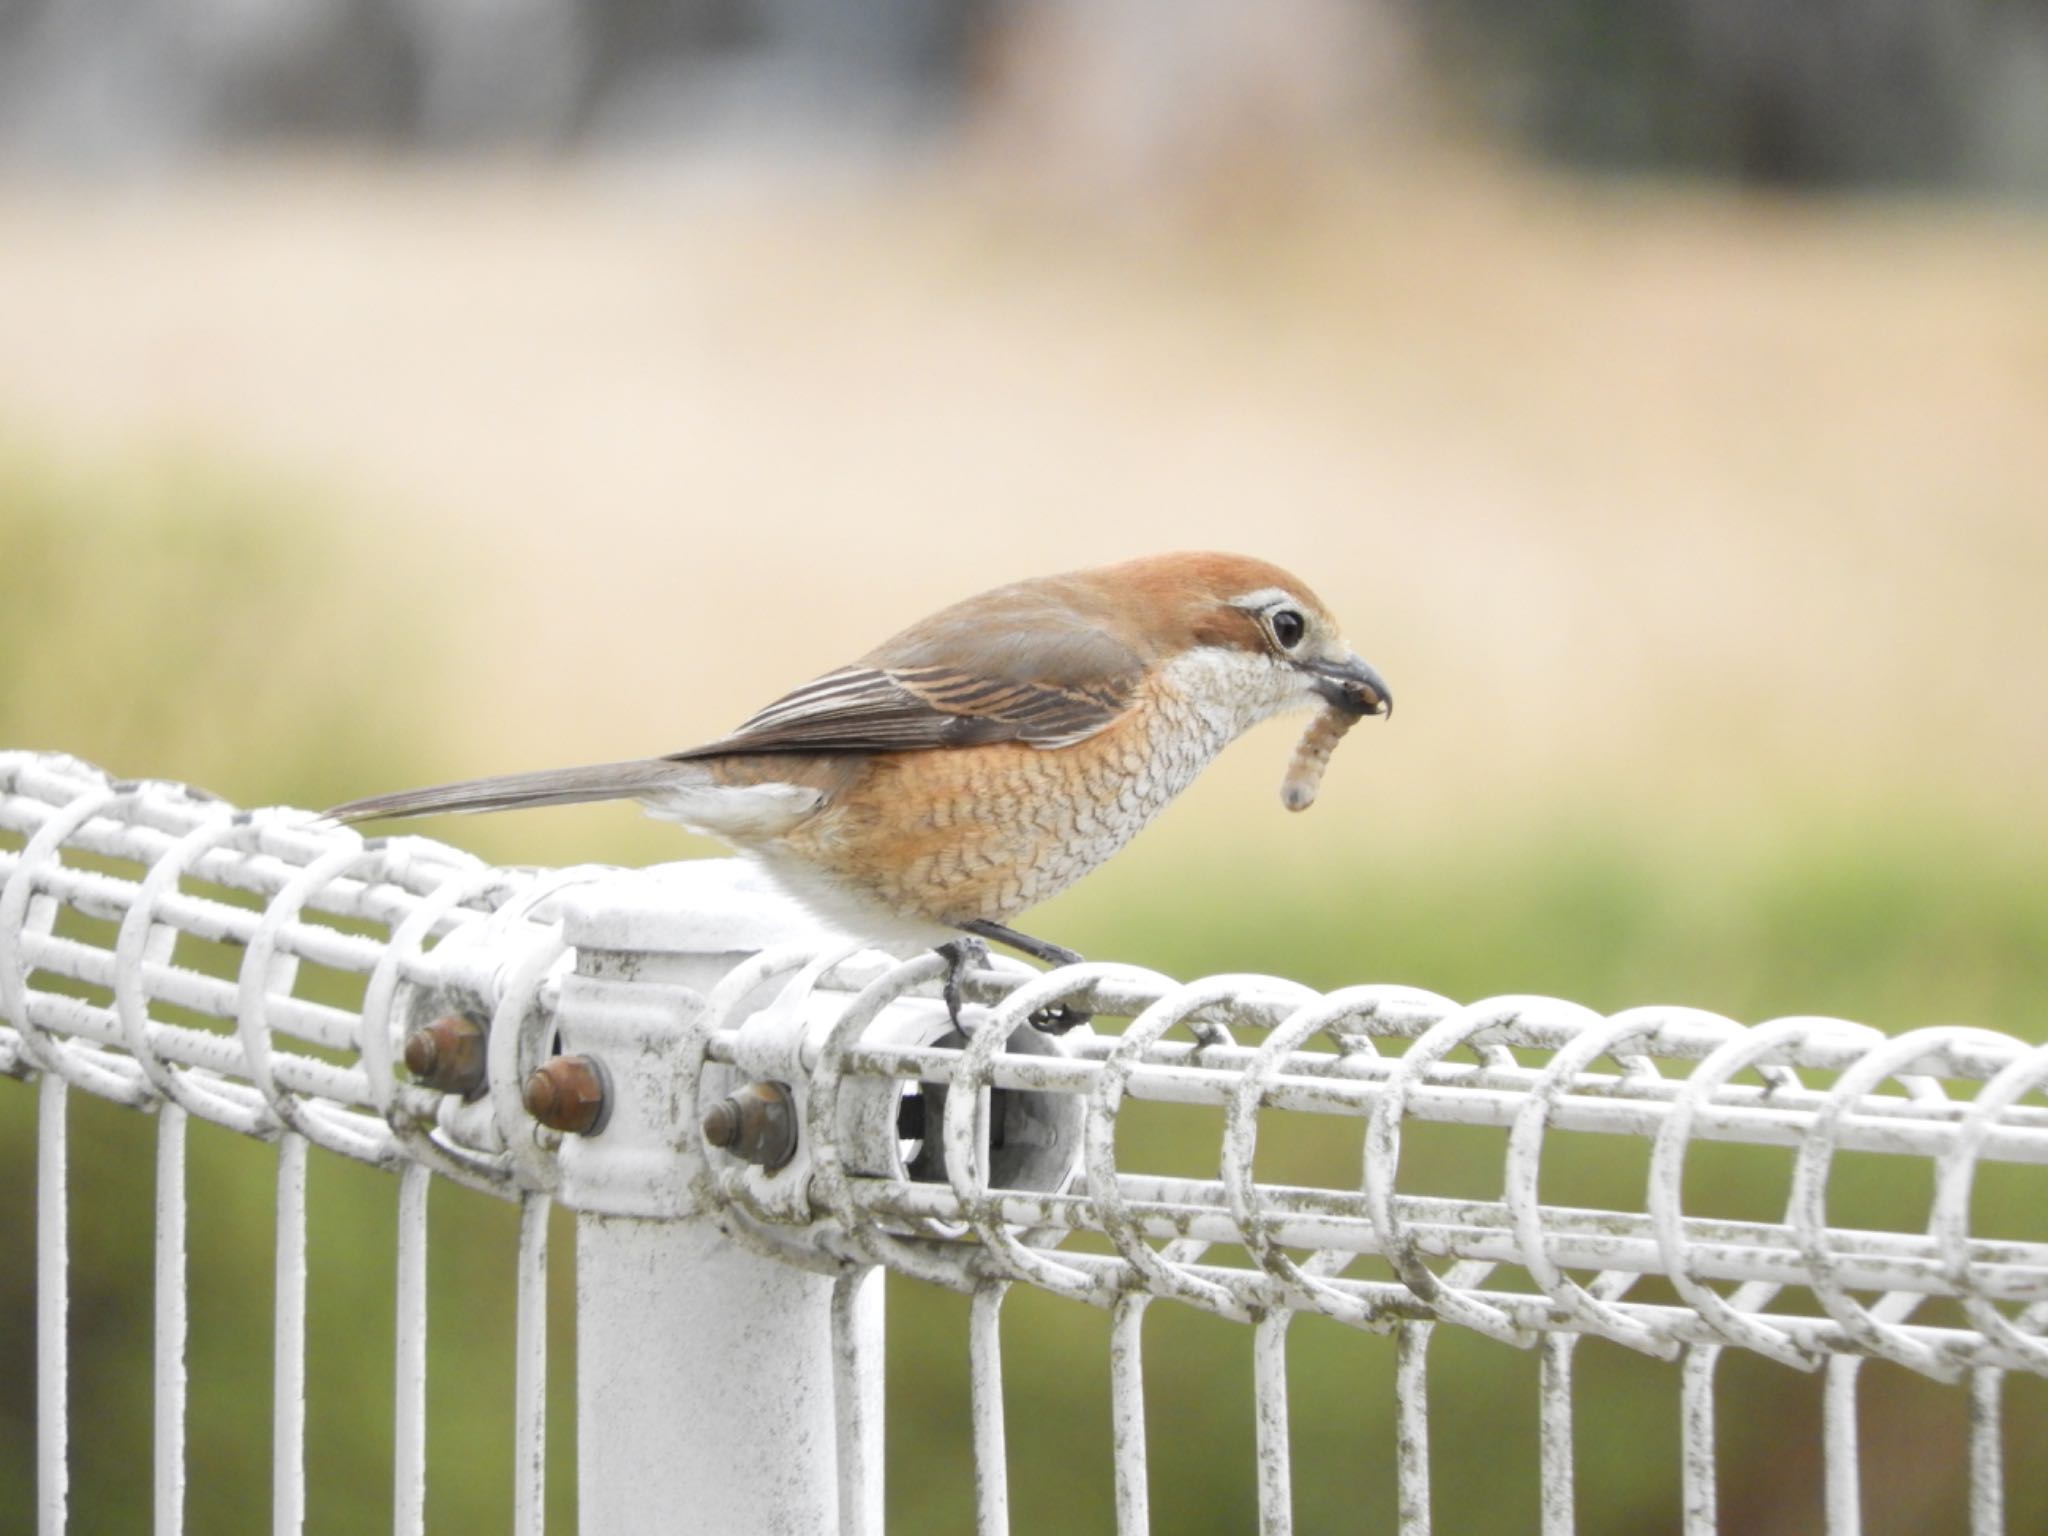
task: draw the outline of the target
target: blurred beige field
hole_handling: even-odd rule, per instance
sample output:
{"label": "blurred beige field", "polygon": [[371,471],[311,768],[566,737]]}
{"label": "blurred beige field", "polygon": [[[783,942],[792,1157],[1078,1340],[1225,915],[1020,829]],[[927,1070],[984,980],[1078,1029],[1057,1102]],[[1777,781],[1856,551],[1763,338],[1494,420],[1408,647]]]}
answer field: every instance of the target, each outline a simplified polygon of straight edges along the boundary
{"label": "blurred beige field", "polygon": [[[428,645],[404,667],[439,721],[413,761],[449,775],[673,749],[718,732],[793,681],[845,660],[906,619],[996,580],[1173,546],[1237,547],[1289,564],[1318,586],[1398,692],[1397,720],[1346,749],[1318,812],[1291,825],[1274,810],[1286,726],[1235,752],[1154,837],[1167,843],[1247,818],[1280,849],[1340,833],[1429,842],[1560,806],[1714,840],[1821,810],[1881,816],[1905,799],[2039,834],[2048,737],[2037,686],[2048,638],[2048,220],[1910,202],[1781,203],[1726,191],[1573,184],[1443,157],[1118,221],[995,197],[950,171],[747,176],[262,164],[149,186],[0,186],[0,425],[79,464],[191,452],[309,486],[366,562],[353,576],[420,607]],[[496,851],[565,857],[556,822],[480,833]],[[307,613],[342,638],[353,620]]]}

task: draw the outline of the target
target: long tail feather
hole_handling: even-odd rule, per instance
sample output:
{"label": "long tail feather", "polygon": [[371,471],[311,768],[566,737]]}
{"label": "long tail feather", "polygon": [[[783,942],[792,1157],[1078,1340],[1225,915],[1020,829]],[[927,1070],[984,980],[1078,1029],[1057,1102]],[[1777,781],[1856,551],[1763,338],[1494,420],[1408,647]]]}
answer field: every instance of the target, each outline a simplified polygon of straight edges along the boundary
{"label": "long tail feather", "polygon": [[569,804],[635,797],[662,787],[691,782],[702,771],[667,759],[651,759],[506,775],[365,797],[330,809],[326,816],[344,822],[450,813],[474,813]]}

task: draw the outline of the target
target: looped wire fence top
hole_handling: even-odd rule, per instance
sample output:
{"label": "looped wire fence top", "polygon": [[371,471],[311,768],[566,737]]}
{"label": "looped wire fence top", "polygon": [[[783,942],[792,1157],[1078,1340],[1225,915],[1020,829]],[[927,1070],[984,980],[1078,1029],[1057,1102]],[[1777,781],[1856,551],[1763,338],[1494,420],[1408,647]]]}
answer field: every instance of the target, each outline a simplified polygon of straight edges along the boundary
{"label": "looped wire fence top", "polygon": [[[897,962],[824,941],[765,953],[730,975],[678,1076],[788,1057],[806,1103],[804,1166],[785,1185],[681,1136],[697,1198],[723,1204],[759,1245],[812,1261],[880,1264],[968,1290],[1000,1278],[1103,1305],[1138,1291],[1243,1320],[1274,1311],[1315,1311],[1364,1328],[1441,1320],[1525,1346],[1545,1332],[1594,1333],[1661,1356],[1687,1344],[1729,1345],[1809,1368],[1833,1351],[1877,1355],[1941,1378],[1975,1365],[2048,1372],[2048,1352],[2023,1314],[2048,1296],[2048,1245],[1973,1231],[1972,1188],[1982,1163],[2048,1164],[2048,1053],[1986,1030],[1930,1029],[1892,1039],[1843,1020],[1793,1019],[1750,1028],[1692,1009],[1638,1009],[1610,1019],[1550,998],[1502,998],[1464,1006],[1415,988],[1356,987],[1325,996],[1271,977],[1221,977],[1182,984],[1128,967],[1092,964],[1040,975],[1007,965],[970,983],[972,1037],[946,1043],[930,957]],[[256,1137],[291,1128],[318,1146],[378,1165],[409,1163],[504,1193],[555,1187],[558,1137],[536,1130],[518,1101],[522,1077],[546,1052],[560,979],[577,960],[559,922],[563,893],[598,907],[613,871],[496,870],[424,838],[369,839],[298,810],[240,812],[178,785],[115,783],[72,759],[0,755],[0,907],[0,1072],[57,1074],[78,1088],[131,1103],[164,1101]],[[1792,1186],[1781,1220],[1732,1220],[1686,1209],[1687,1154],[1710,1142],[1784,1148]],[[1851,1151],[1933,1164],[1936,1192],[1925,1226],[1882,1230],[1829,1225],[1828,1174]],[[395,1064],[407,1029],[449,1011],[491,1024],[489,1088],[478,1104],[416,1085]],[[1608,1209],[1543,1201],[1547,1149],[1594,1135],[1634,1143],[1649,1154],[1640,1202]],[[923,1131],[944,1154],[890,1168],[845,1141],[849,1089],[863,1083],[945,1094]],[[1008,1094],[1071,1100],[1071,1154],[1052,1176],[1003,1183],[989,1116]],[[1133,1167],[1119,1125],[1137,1105],[1222,1112],[1210,1175]],[[1432,1123],[1501,1131],[1499,1199],[1430,1195],[1412,1137]],[[1255,1177],[1261,1134],[1302,1118],[1357,1123],[1356,1150],[1311,1184]],[[1095,1026],[1019,1055],[1031,1012],[1063,999],[1094,1009]],[[1959,1297],[1961,1315],[1915,1323],[1920,1300]],[[1101,1232],[1111,1251],[1058,1251],[1065,1234]],[[1676,1297],[1631,1299],[1643,1276],[1663,1276]],[[782,1041],[750,1052],[745,1042],[773,1020]],[[894,1009],[924,1023],[880,1029]]]}
{"label": "looped wire fence top", "polygon": [[[1791,1017],[1752,1027],[1691,1008],[1640,1008],[1607,1017],[1560,999],[1509,996],[1464,1004],[1412,987],[1364,984],[1324,994],[1276,977],[1218,976],[1186,982],[1110,961],[1040,971],[1003,959],[967,979],[963,1034],[938,1000],[939,958],[893,959],[821,930],[733,860],[638,871],[497,869],[421,837],[370,838],[301,810],[239,811],[177,784],[119,783],[68,757],[0,753],[0,1075],[42,1079],[46,1146],[60,1171],[64,1091],[165,1110],[160,1145],[181,1189],[185,1115],[280,1144],[278,1411],[280,1466],[302,1459],[304,1147],[402,1171],[398,1530],[419,1530],[424,1506],[424,1187],[431,1173],[521,1202],[518,1530],[539,1531],[546,1208],[715,1225],[720,1240],[832,1285],[842,1530],[879,1522],[877,1329],[856,1297],[871,1266],[968,1293],[979,1525],[1005,1522],[998,1316],[1006,1291],[1020,1285],[1109,1310],[1118,1528],[1147,1526],[1140,1321],[1156,1299],[1251,1325],[1262,1529],[1287,1529],[1286,1328],[1303,1313],[1396,1339],[1401,1528],[1429,1529],[1425,1349],[1440,1323],[1539,1354],[1545,1530],[1570,1528],[1572,1349],[1589,1336],[1681,1364],[1686,1529],[1714,1529],[1713,1362],[1728,1347],[1825,1375],[1829,1528],[1856,1529],[1854,1370],[1869,1358],[1970,1387],[1973,1528],[2000,1528],[2000,1373],[2048,1374],[2048,1243],[2025,1235],[2048,1190],[2048,1049],[1981,1029],[1939,1026],[1892,1037],[1844,1020]],[[705,1145],[699,1115],[740,1083],[775,1086],[797,1131],[788,1161],[759,1167]],[[609,1084],[608,1120],[586,1136],[544,1129],[526,1112],[525,1079],[555,1052],[589,1052]],[[40,1333],[46,1530],[62,1528],[62,1242],[43,1271],[59,1296]],[[429,1088],[402,1067],[408,1035],[451,1015],[484,1032],[481,1079],[459,1092]],[[159,1528],[179,1528],[182,1408],[159,1420]],[[175,1283],[158,1331],[159,1401],[183,1402],[182,1306]],[[1715,1163],[1727,1148],[1766,1149],[1779,1182],[1746,1174],[1738,1217]],[[183,1275],[182,1206],[159,1238],[160,1277]],[[1057,1036],[1032,1021],[1065,1002],[1094,1021]],[[303,1486],[281,1471],[278,1528],[296,1529]],[[61,1236],[62,1178],[43,1186],[42,1231]],[[632,1360],[630,1328],[593,1347]],[[1892,1198],[1871,1217],[1872,1161]]]}
{"label": "looped wire fence top", "polygon": [[[0,753],[0,1072],[56,1074],[77,1087],[128,1103],[169,1102],[242,1133],[269,1138],[288,1128],[326,1149],[381,1166],[413,1159],[454,1178],[503,1190],[544,1177],[514,1156],[499,1120],[393,1074],[394,1049],[408,1029],[439,1012],[543,1018],[548,986],[566,960],[553,926],[552,898],[597,871],[492,870],[456,850],[418,838],[368,839],[297,809],[241,811],[177,784],[118,784],[78,761],[49,755]],[[545,952],[555,965],[518,962]]]}

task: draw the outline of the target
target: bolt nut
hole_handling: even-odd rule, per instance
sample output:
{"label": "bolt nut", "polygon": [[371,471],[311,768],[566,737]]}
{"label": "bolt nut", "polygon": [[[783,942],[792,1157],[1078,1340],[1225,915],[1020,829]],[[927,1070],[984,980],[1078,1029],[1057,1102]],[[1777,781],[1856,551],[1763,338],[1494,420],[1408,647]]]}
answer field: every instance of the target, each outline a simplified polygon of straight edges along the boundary
{"label": "bolt nut", "polygon": [[787,1085],[775,1082],[754,1082],[712,1105],[702,1119],[702,1132],[707,1143],[772,1172],[786,1165],[795,1154],[798,1140],[797,1114]]}
{"label": "bolt nut", "polygon": [[404,1063],[417,1082],[431,1089],[473,1099],[484,1091],[486,1074],[486,1030],[478,1020],[451,1013],[410,1032],[404,1043]]}
{"label": "bolt nut", "polygon": [[609,1109],[606,1076],[600,1063],[588,1056],[562,1056],[549,1060],[527,1078],[522,1099],[527,1112],[543,1125],[565,1133],[592,1135],[602,1131]]}

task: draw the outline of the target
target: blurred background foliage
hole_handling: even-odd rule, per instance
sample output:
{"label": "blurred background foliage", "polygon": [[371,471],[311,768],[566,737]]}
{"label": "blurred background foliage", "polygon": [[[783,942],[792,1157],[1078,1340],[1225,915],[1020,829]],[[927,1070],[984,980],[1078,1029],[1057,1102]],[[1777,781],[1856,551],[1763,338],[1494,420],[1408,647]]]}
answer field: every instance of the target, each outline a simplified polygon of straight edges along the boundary
{"label": "blurred background foliage", "polygon": [[[1351,738],[1308,816],[1275,804],[1290,726],[1255,732],[1114,865],[1036,915],[1049,937],[1182,976],[1234,970],[1630,1004],[1981,1024],[2048,1039],[2047,717],[2038,707],[2048,571],[2048,6],[1403,3],[1342,0],[620,5],[12,1],[0,27],[0,745],[67,749],[119,773],[192,780],[244,804],[318,804],[408,782],[683,747],[942,602],[1006,578],[1168,547],[1240,547],[1302,571],[1401,695],[1397,719]],[[140,1529],[148,1493],[149,1123],[83,1102],[74,1121],[74,1530]],[[267,1497],[270,1160],[262,1148],[194,1129],[192,1529],[255,1528]],[[374,1529],[387,1509],[392,1188],[380,1174],[315,1160],[310,1528]],[[508,1523],[512,1212],[445,1190],[434,1199],[431,1525],[489,1531]],[[1008,1371],[1019,1529],[1100,1528],[1108,1494],[1105,1320],[1017,1294]],[[1166,1305],[1149,1322],[1155,1508],[1162,1530],[1250,1526],[1249,1358],[1239,1329]],[[1391,1528],[1391,1348],[1310,1320],[1294,1344],[1297,1511],[1303,1530]],[[1535,1512],[1534,1360],[1444,1332],[1433,1365],[1440,1530],[1521,1530]],[[891,1294],[891,1528],[951,1532],[969,1523],[962,1306],[902,1285]],[[1676,1391],[1671,1369],[1592,1342],[1579,1353],[1580,1500],[1589,1531],[1675,1529]],[[1724,1362],[1723,1522],[1766,1534],[1818,1524],[1818,1384],[1761,1362]],[[1865,1371],[1866,1521],[1872,1531],[1954,1530],[1965,1471],[1962,1399],[1878,1365]],[[0,1528],[25,1519],[31,1495],[32,1181],[0,1193]],[[615,807],[431,827],[505,862],[650,861],[707,851]],[[1701,1160],[1687,1193],[1714,1210],[1769,1217],[1789,1164],[1733,1149]],[[569,1226],[560,1223],[551,1506],[573,1525]],[[1359,1156],[1351,1128],[1316,1125],[1261,1141],[1262,1174],[1343,1183]],[[1635,1149],[1568,1145],[1545,1197],[1635,1203]],[[1452,1133],[1417,1140],[1421,1185],[1493,1193],[1499,1139]],[[1840,1214],[1910,1223],[1928,1192],[1874,1158],[1843,1166]],[[1162,1168],[1213,1168],[1216,1124],[1165,1115],[1132,1123],[1132,1155]],[[2003,1235],[2046,1236],[2024,1180],[1989,1188],[1978,1217]],[[0,1087],[0,1150],[29,1168],[33,1095]],[[2039,1383],[2012,1384],[2012,1446],[2048,1424]],[[2048,1496],[2020,1473],[2009,1528],[2042,1529]]]}

